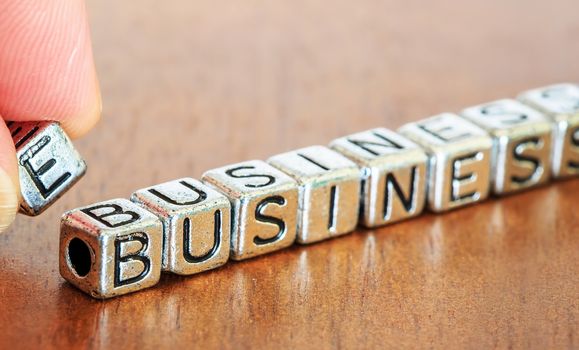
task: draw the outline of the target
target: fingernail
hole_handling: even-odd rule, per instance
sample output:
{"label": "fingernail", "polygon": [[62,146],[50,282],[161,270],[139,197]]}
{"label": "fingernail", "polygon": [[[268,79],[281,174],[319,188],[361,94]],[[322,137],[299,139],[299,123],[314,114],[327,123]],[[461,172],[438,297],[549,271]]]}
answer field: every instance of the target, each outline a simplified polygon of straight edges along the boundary
{"label": "fingernail", "polygon": [[5,231],[10,225],[13,221],[18,210],[19,204],[17,191],[19,190],[14,184],[11,178],[4,170],[0,169],[0,232]]}

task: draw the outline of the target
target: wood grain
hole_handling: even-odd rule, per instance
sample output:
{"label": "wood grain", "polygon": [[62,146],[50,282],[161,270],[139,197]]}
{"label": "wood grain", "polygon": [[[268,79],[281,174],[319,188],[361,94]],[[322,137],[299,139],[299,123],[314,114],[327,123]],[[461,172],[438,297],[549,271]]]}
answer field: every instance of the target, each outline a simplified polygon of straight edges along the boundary
{"label": "wood grain", "polygon": [[309,246],[300,246],[188,278],[165,275],[158,287],[104,302],[91,299],[64,282],[57,273],[58,223],[63,210],[115,197],[126,197],[135,189],[183,176],[199,177],[204,170],[248,159],[263,159],[275,153],[312,144],[324,144],[338,136],[377,126],[396,128],[402,123],[498,98],[512,96],[525,89],[563,81],[579,81],[579,4],[574,0],[538,1],[513,0],[467,1],[286,1],[123,1],[101,0],[89,3],[96,59],[104,97],[104,121],[87,137],[75,143],[90,165],[87,177],[40,218],[19,217],[11,229],[0,237],[0,348],[248,348],[502,348],[535,349],[579,347],[579,287],[578,180],[570,180],[441,215],[426,214],[418,218],[376,230],[360,230],[345,237]]}

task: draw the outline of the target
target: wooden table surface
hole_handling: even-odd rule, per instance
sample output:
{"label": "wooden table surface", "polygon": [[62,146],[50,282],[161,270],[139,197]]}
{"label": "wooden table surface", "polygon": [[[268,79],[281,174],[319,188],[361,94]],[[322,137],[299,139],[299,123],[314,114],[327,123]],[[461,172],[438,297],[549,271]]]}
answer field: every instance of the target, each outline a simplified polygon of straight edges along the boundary
{"label": "wooden table surface", "polygon": [[96,59],[104,100],[103,120],[91,134],[75,143],[90,167],[85,178],[40,218],[18,217],[12,228],[0,237],[0,348],[184,348],[473,348],[558,349],[579,348],[579,179],[557,182],[538,189],[440,215],[426,214],[412,220],[374,230],[359,230],[347,236],[309,246],[298,246],[244,262],[231,263],[211,272],[185,278],[166,274],[155,288],[107,301],[92,300],[68,284],[58,275],[58,224],[62,211],[114,197],[127,197],[135,189],[183,176],[198,177],[207,169],[249,159],[263,159],[280,152],[313,144],[324,144],[336,137],[374,127],[398,128],[402,123],[498,98],[513,96],[525,89],[558,82],[579,81],[579,4],[576,0],[538,1],[517,0],[467,1],[255,1],[129,1],[101,0],[89,2]]}

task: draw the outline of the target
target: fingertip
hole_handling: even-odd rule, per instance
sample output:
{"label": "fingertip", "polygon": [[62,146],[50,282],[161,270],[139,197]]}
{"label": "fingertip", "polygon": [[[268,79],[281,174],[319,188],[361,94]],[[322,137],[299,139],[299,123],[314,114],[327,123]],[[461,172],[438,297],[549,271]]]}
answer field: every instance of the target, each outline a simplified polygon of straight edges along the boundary
{"label": "fingertip", "polygon": [[4,122],[0,121],[0,233],[6,230],[14,220],[19,207],[20,195],[18,176],[18,171],[16,161],[15,150],[10,133]]}
{"label": "fingertip", "polygon": [[0,54],[0,113],[7,119],[18,121],[52,120],[60,122],[69,135],[74,138],[84,135],[96,124],[100,117],[101,103],[98,81],[93,58],[89,28],[84,1],[54,0],[21,0],[7,3],[0,13],[0,42],[2,42],[2,54]]}
{"label": "fingertip", "polygon": [[77,114],[63,119],[59,121],[65,131],[70,138],[75,139],[83,136],[96,126],[100,119],[102,112],[102,100],[99,88],[97,82],[96,87],[96,92],[91,103],[90,103]]}
{"label": "fingertip", "polygon": [[19,207],[19,200],[17,187],[9,174],[2,169],[0,169],[0,233],[4,232],[11,224],[13,222]]}

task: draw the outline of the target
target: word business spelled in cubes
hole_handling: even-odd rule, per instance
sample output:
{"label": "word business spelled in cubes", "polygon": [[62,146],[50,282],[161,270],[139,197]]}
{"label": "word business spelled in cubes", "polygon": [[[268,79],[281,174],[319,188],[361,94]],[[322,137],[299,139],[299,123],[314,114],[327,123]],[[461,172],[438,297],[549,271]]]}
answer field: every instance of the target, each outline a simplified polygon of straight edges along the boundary
{"label": "word business spelled in cubes", "polygon": [[[60,273],[70,283],[96,298],[109,298],[150,287],[157,283],[162,271],[183,275],[195,274],[222,266],[229,260],[244,260],[287,248],[295,243],[308,244],[345,235],[355,230],[358,224],[372,228],[419,216],[426,207],[435,213],[453,210],[485,200],[491,194],[506,195],[544,184],[552,178],[566,178],[579,174],[579,86],[571,84],[558,84],[524,92],[516,99],[502,99],[464,109],[459,114],[445,113],[403,125],[397,132],[383,128],[376,128],[334,139],[328,146],[310,146],[272,156],[266,161],[252,160],[217,168],[204,173],[201,179],[184,178],[137,190],[130,199],[115,199],[72,210],[64,214],[61,223],[60,256]],[[22,176],[26,176],[24,210],[32,214],[39,212],[84,172],[84,164],[58,129],[51,124],[24,124],[18,128],[11,126],[18,150]],[[44,148],[60,145],[61,149],[42,154]]]}

